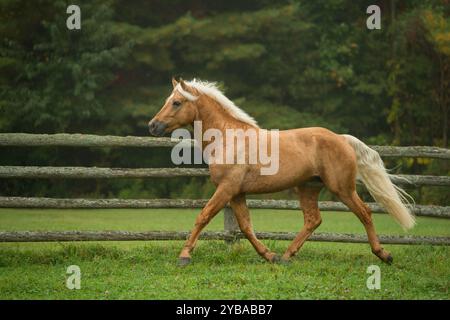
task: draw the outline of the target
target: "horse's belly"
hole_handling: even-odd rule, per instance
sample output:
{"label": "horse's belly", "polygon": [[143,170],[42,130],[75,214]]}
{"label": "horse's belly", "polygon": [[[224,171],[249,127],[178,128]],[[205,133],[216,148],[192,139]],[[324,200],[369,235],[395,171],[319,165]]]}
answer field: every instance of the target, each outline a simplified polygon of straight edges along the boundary
{"label": "horse's belly", "polygon": [[293,169],[288,171],[281,168],[276,174],[272,175],[262,175],[258,172],[254,173],[253,172],[247,175],[244,180],[243,187],[243,192],[248,193],[265,193],[276,192],[291,188],[299,185],[304,182],[308,180],[313,176],[313,172],[307,168],[300,168],[302,167]]}

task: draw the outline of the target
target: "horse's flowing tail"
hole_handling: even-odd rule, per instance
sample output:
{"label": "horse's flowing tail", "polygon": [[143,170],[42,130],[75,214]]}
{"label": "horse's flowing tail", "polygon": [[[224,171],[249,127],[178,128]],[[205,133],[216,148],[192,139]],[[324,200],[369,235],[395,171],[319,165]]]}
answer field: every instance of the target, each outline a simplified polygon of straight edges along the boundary
{"label": "horse's flowing tail", "polygon": [[356,152],[358,171],[358,175],[376,202],[380,203],[388,212],[405,230],[412,228],[415,224],[415,218],[405,205],[410,203],[407,198],[413,199],[404,190],[392,183],[386,170],[383,161],[377,152],[369,147],[358,139],[350,135],[342,135],[353,148]]}

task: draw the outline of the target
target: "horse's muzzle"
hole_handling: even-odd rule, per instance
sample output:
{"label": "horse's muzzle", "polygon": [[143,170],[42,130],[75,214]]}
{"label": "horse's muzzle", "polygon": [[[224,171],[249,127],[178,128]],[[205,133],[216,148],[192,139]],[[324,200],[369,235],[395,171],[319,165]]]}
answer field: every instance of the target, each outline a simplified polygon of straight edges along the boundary
{"label": "horse's muzzle", "polygon": [[148,125],[150,134],[154,136],[160,136],[164,135],[165,131],[166,127],[167,129],[167,124],[163,122],[156,120],[151,120]]}

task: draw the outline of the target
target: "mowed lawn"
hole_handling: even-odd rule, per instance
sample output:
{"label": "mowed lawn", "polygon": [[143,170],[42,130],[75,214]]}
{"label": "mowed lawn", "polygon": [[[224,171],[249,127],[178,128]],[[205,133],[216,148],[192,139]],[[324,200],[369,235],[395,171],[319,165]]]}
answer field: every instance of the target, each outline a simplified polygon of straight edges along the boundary
{"label": "mowed lawn", "polygon": [[[184,242],[179,241],[88,242],[80,243],[0,243],[0,299],[449,299],[450,273],[450,248],[445,246],[384,245],[394,256],[394,264],[390,266],[381,263],[370,251],[368,244],[354,244],[307,242],[299,253],[289,265],[270,264],[262,260],[246,240],[241,240],[238,244],[228,245],[221,241],[200,241],[193,255],[193,264],[183,268],[176,266],[177,256]],[[132,231],[155,230],[190,230],[199,210],[175,209],[151,209],[61,210],[21,209],[0,209],[0,230],[125,230]],[[299,211],[291,210],[251,210],[256,231],[297,231],[301,228],[303,219]],[[318,232],[364,233],[364,228],[352,213],[325,212]],[[419,217],[417,227],[408,234],[450,236],[450,220]],[[374,221],[379,234],[405,234],[388,215],[374,214]],[[78,265],[81,270],[81,290],[69,290],[66,286],[66,268],[71,265]],[[381,290],[369,290],[365,284],[369,275],[366,269],[371,265],[378,265],[381,270]],[[263,241],[273,250],[282,254],[288,245],[288,241]],[[206,230],[221,230],[223,226],[223,216],[218,215]]]}

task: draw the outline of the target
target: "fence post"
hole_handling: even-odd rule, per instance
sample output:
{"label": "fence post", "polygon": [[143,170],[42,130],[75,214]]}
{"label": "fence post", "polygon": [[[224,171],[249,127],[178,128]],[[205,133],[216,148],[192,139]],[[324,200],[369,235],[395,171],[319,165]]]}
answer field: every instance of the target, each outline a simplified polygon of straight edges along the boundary
{"label": "fence post", "polygon": [[[228,205],[224,209],[224,231],[226,232],[235,233],[240,231],[240,229],[237,221],[233,211]],[[236,239],[225,239],[226,244],[232,244],[239,241],[239,239],[234,238]]]}

